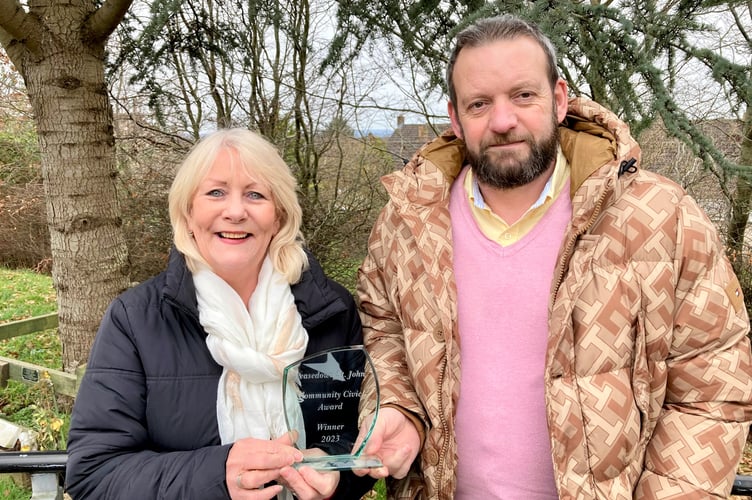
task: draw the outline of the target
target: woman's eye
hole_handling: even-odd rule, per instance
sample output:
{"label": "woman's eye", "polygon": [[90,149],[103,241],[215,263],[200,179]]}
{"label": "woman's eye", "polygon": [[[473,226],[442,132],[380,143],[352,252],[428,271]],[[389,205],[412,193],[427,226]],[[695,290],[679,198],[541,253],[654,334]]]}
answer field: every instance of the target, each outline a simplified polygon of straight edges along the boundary
{"label": "woman's eye", "polygon": [[260,199],[265,199],[265,196],[262,194],[258,192],[253,191],[248,193],[248,197],[251,199],[257,200]]}
{"label": "woman's eye", "polygon": [[211,197],[218,197],[223,195],[223,191],[219,189],[213,189],[208,192],[207,195]]}

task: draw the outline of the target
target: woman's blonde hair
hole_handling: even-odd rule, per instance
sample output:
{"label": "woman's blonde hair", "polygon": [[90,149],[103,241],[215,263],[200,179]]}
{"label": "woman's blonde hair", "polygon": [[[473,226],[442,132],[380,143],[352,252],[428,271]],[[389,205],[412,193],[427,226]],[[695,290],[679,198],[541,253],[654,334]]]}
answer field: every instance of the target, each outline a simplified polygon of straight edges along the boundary
{"label": "woman's blonde hair", "polygon": [[235,128],[218,130],[204,137],[195,144],[176,172],[168,197],[170,218],[175,246],[185,257],[190,270],[196,272],[198,262],[208,266],[188,229],[188,219],[194,197],[201,182],[206,176],[221,151],[231,150],[235,153],[232,157],[239,167],[271,191],[279,224],[279,231],[271,240],[268,253],[275,269],[284,275],[290,284],[298,282],[302,272],[308,265],[307,257],[303,249],[304,239],[301,232],[302,212],[296,193],[296,180],[274,146],[258,134],[246,129]]}

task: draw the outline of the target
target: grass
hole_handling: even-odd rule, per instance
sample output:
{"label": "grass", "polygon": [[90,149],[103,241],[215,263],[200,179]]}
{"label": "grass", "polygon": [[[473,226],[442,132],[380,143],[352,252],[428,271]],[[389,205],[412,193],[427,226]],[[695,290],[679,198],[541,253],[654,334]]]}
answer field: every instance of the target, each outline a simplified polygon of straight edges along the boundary
{"label": "grass", "polygon": [[[0,323],[20,320],[53,312],[57,309],[55,293],[50,277],[30,271],[0,268]],[[55,369],[59,369],[62,365],[61,357],[62,353],[61,345],[56,330],[52,329],[36,334],[17,337],[0,342],[0,355],[14,358]]]}
{"label": "grass", "polygon": [[0,323],[28,318],[56,311],[56,299],[51,279],[49,276],[26,270],[12,270],[0,267],[0,282],[2,286],[0,290]]}
{"label": "grass", "polygon": [[27,488],[13,480],[10,475],[0,475],[0,498],[8,500],[29,500],[32,493],[31,489]]}
{"label": "grass", "polygon": [[[29,386],[11,380],[0,396],[0,418],[36,430],[41,449],[64,449],[69,421],[69,416],[57,408],[57,401],[49,381],[44,379],[39,383]],[[0,323],[10,322],[53,312],[57,309],[55,294],[50,277],[35,272],[0,268]],[[62,366],[61,357],[62,350],[56,329],[0,341],[0,356],[18,359],[39,365],[58,369]],[[12,500],[29,500],[32,491],[12,478],[20,476],[0,475],[0,497]]]}

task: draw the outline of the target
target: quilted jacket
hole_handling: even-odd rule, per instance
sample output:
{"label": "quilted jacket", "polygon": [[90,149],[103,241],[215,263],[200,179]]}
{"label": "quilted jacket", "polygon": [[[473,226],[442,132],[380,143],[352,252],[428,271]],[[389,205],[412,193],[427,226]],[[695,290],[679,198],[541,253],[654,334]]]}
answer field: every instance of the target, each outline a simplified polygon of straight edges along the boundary
{"label": "quilted jacket", "polygon": [[[731,487],[752,418],[752,360],[747,332],[750,327],[741,291],[714,227],[694,201],[675,183],[639,167],[640,150],[624,123],[597,103],[579,98],[570,100],[568,115],[560,128],[561,147],[570,162],[573,215],[560,248],[549,300],[549,334],[544,378],[548,424],[556,484],[561,499],[726,498]],[[390,497],[453,499],[457,458],[453,421],[459,395],[461,334],[457,328],[456,290],[452,264],[452,239],[448,206],[450,187],[464,161],[464,143],[448,132],[423,147],[403,169],[382,179],[390,197],[371,234],[368,254],[359,271],[358,291],[365,342],[377,365],[382,404],[397,406],[423,422],[426,441],[407,478],[388,483]],[[372,408],[372,384],[361,403],[363,415]]]}
{"label": "quilted jacket", "polygon": [[[115,500],[229,500],[225,465],[232,444],[221,445],[216,414],[217,388],[222,369],[212,357],[206,345],[206,333],[200,323],[193,278],[182,255],[173,248],[166,271],[123,293],[111,303],[101,323],[73,409],[69,434],[66,490],[74,499]],[[309,268],[291,289],[309,339],[306,354],[344,345],[356,345],[362,342],[361,328],[352,295],[342,286],[326,277],[317,261],[309,254]],[[343,471],[333,500],[359,500],[371,487],[374,482]],[[350,434],[356,435],[357,430],[353,424]]]}

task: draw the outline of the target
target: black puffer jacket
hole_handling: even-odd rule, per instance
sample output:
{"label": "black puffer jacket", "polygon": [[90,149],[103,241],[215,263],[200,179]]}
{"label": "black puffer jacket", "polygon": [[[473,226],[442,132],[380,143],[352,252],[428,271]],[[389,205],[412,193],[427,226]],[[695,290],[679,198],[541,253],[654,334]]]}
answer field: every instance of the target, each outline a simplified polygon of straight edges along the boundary
{"label": "black puffer jacket", "polygon": [[[149,499],[204,500],[229,498],[225,477],[225,464],[231,445],[220,445],[216,413],[217,385],[223,368],[215,362],[206,346],[206,334],[199,322],[196,297],[192,276],[181,254],[173,250],[166,270],[150,280],[125,292],[110,305],[101,323],[74,406],[69,434],[66,490],[76,499]],[[362,344],[362,332],[354,300],[346,289],[326,277],[316,260],[309,254],[310,268],[292,289],[297,307],[309,336],[307,354],[336,346]],[[342,472],[335,498],[358,499],[371,488],[373,480]],[[353,418],[352,432],[357,434],[356,423]]]}

